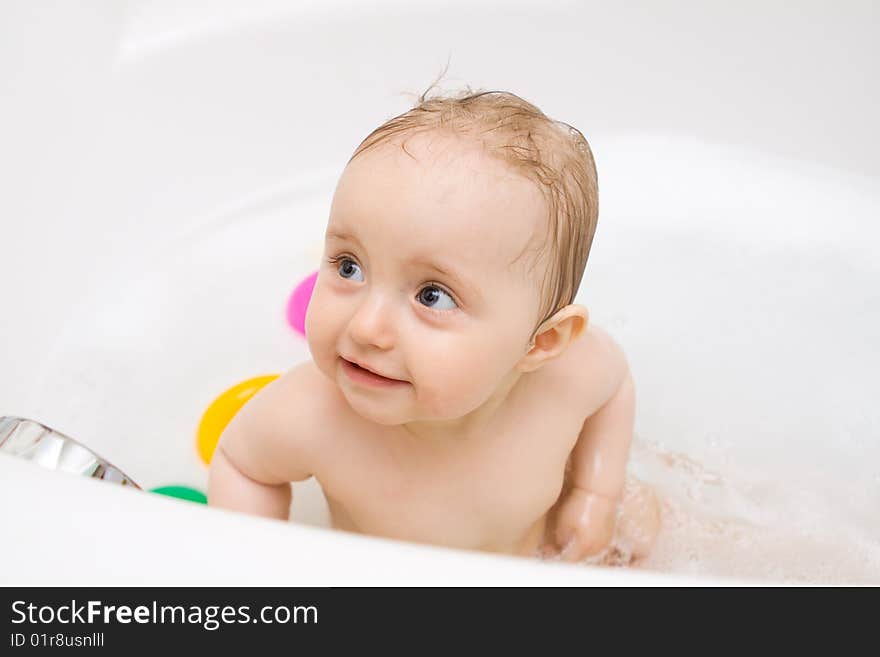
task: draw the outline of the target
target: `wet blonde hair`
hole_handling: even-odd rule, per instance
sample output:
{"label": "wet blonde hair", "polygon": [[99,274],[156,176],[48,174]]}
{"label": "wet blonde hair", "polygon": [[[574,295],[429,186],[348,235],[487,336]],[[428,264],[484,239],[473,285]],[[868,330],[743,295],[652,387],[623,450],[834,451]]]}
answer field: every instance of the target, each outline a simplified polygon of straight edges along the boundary
{"label": "wet blonde hair", "polygon": [[[541,251],[550,243],[550,258],[540,289],[542,302],[537,323],[529,339],[530,345],[544,321],[573,301],[582,280],[598,219],[598,190],[595,163],[588,143],[580,131],[566,123],[551,119],[534,105],[512,93],[501,91],[474,91],[469,88],[457,93],[426,97],[436,82],[419,96],[417,104],[411,109],[390,119],[371,132],[356,149],[349,162],[367,150],[394,138],[432,130],[442,130],[474,138],[490,156],[495,157],[536,183],[544,196],[548,206],[548,230]],[[405,152],[405,140],[401,145]]]}

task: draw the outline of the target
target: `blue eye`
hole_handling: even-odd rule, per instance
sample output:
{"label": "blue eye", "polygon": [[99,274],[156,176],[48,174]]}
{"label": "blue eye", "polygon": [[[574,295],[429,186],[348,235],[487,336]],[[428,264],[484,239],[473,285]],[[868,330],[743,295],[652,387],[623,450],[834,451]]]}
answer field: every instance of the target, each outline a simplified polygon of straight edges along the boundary
{"label": "blue eye", "polygon": [[[348,258],[342,258],[337,261],[340,263],[337,269],[338,273],[344,278],[351,280],[355,273],[356,272],[360,272],[360,267],[352,260]],[[363,281],[363,276],[361,272],[360,281]]]}
{"label": "blue eye", "polygon": [[[429,285],[421,289],[417,296],[420,302],[424,305],[432,309],[441,311],[446,310],[451,310],[457,307],[450,294],[435,285]],[[442,301],[444,296],[448,300],[445,302]]]}
{"label": "blue eye", "polygon": [[[439,312],[445,312],[458,308],[457,304],[451,294],[437,284],[431,283],[421,289],[416,296],[420,303],[429,309]],[[360,266],[352,259],[346,256],[339,256],[327,259],[330,264],[335,264],[340,277],[363,283],[364,279]]]}

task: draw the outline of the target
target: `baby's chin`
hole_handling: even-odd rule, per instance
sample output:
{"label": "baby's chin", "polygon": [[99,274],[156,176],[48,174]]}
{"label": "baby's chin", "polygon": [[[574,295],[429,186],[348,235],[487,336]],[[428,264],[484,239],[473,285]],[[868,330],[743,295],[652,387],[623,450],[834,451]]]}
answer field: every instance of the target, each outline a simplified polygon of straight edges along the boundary
{"label": "baby's chin", "polygon": [[401,414],[393,409],[388,409],[385,403],[386,408],[381,408],[382,404],[378,402],[370,403],[366,403],[362,400],[357,399],[353,399],[347,394],[345,390],[341,390],[342,395],[347,401],[352,411],[360,417],[365,420],[375,424],[389,427],[398,426],[407,422],[412,421],[410,417]]}
{"label": "baby's chin", "polygon": [[361,418],[375,424],[389,427],[402,424],[412,420],[411,414],[401,408],[399,400],[385,399],[380,397],[372,398],[369,392],[365,393],[357,388],[337,379],[335,383],[340,395],[344,398],[352,411]]}

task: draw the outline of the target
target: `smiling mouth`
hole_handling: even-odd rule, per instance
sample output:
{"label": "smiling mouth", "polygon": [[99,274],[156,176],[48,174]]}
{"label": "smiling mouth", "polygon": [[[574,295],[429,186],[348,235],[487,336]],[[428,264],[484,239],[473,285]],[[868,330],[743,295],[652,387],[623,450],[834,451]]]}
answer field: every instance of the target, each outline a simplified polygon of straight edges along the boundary
{"label": "smiling mouth", "polygon": [[386,377],[368,368],[364,367],[353,361],[349,361],[353,366],[368,373],[373,374],[382,378],[390,379],[390,377]]}
{"label": "smiling mouth", "polygon": [[340,357],[351,376],[352,375],[360,382],[379,384],[401,384],[406,383],[406,381],[385,377],[344,358]]}

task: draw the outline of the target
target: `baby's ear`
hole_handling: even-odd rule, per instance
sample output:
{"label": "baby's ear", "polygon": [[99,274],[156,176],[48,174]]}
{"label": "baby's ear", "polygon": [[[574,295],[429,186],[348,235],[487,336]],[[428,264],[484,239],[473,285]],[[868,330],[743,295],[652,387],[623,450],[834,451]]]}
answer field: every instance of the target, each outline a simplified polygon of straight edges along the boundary
{"label": "baby's ear", "polygon": [[536,333],[534,341],[525,356],[517,363],[516,368],[522,372],[529,372],[537,369],[547,362],[561,355],[567,348],[571,344],[581,336],[587,327],[589,319],[589,312],[584,306],[569,304],[543,322]]}

